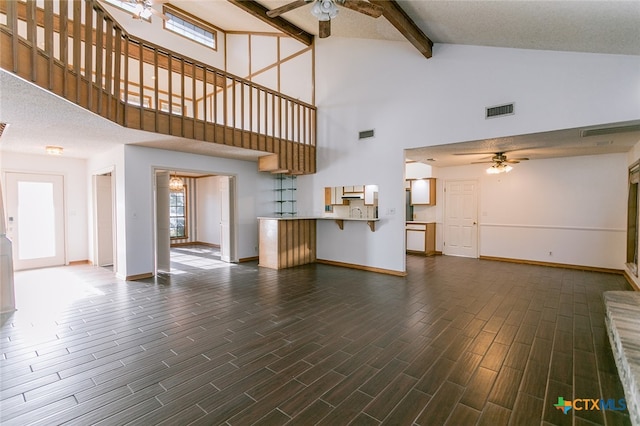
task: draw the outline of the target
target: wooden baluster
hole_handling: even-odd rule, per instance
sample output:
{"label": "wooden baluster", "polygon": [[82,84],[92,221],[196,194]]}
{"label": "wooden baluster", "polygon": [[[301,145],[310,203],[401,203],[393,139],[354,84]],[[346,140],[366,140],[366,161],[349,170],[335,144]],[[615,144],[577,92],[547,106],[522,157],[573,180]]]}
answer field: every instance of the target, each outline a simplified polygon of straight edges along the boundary
{"label": "wooden baluster", "polygon": [[[114,82],[113,93],[116,99],[115,105],[116,105],[115,121],[122,125],[125,125],[124,114],[125,108],[120,101],[121,96],[120,93],[122,85],[122,77],[121,73],[122,59],[122,46],[125,41],[123,37],[121,28],[116,26],[115,33],[115,50],[114,73]],[[124,60],[127,61],[126,55]],[[125,68],[127,63],[125,62]]]}
{"label": "wooden baluster", "polygon": [[[173,71],[173,57],[171,53],[168,53],[168,64],[167,68],[168,72],[168,99],[169,107],[171,108],[173,101],[173,79],[172,75]],[[171,114],[169,114],[169,134],[173,136],[173,122]]]}
{"label": "wooden baluster", "polygon": [[139,96],[139,120],[138,129],[144,129],[144,68],[144,64],[143,60],[144,56],[144,48],[143,44],[140,40],[138,43],[139,76],[138,77],[139,84],[138,88]]}
{"label": "wooden baluster", "polygon": [[82,37],[81,33],[82,29],[82,4],[80,0],[74,0],[73,7],[73,68],[75,76],[75,102],[79,104],[80,103],[81,81],[81,46]]}
{"label": "wooden baluster", "polygon": [[114,120],[112,104],[113,104],[113,62],[114,50],[113,46],[114,40],[113,36],[114,30],[113,20],[109,19],[106,19],[106,30],[105,53],[106,58],[105,71],[104,91],[107,97],[107,108],[106,115],[110,120]]}
{"label": "wooden baluster", "polygon": [[[153,54],[154,78],[154,124],[155,132],[159,132],[160,128],[159,127],[160,114],[159,113],[160,109],[159,98],[159,76],[158,71],[159,67],[158,62],[158,49],[154,47]],[[171,115],[171,105],[169,105],[169,110]]]}
{"label": "wooden baluster", "polygon": [[[196,91],[197,87],[196,83],[197,73],[196,75],[197,70],[196,65],[194,60],[192,63],[192,90],[191,103],[192,109],[191,113],[192,121],[192,137],[196,138],[197,107],[196,109],[197,95],[196,97],[197,92]],[[187,112],[183,110],[183,115]]]}
{"label": "wooden baluster", "polygon": [[38,55],[37,36],[37,24],[36,20],[37,6],[35,0],[28,0],[26,4],[27,33],[27,37],[31,50],[31,80],[36,83],[37,77],[37,59]]}
{"label": "wooden baluster", "polygon": [[[185,63],[184,57],[181,57],[181,66],[180,71],[181,73],[180,84],[181,102],[182,114],[180,118],[181,126],[180,132],[180,136],[185,136],[185,122],[184,118],[185,106]],[[169,107],[170,113],[172,105],[170,103]]]}
{"label": "wooden baluster", "polygon": [[54,79],[54,64],[55,64],[53,40],[54,27],[53,20],[53,2],[47,0],[44,4],[44,46],[45,51],[48,56],[47,69],[47,88],[53,92],[54,86],[53,81]]}
{"label": "wooden baluster", "polygon": [[95,31],[96,35],[95,48],[95,83],[98,89],[97,94],[97,106],[94,110],[101,116],[102,110],[103,63],[104,31],[104,13],[100,8],[96,12],[96,27]]}
{"label": "wooden baluster", "polygon": [[69,36],[68,27],[68,12],[69,7],[68,0],[60,0],[59,7],[59,39],[60,61],[63,67],[62,82],[62,91],[61,95],[68,100],[69,95],[68,90],[68,66],[69,62],[68,51],[68,40]]}
{"label": "wooden baluster", "polygon": [[85,18],[84,22],[87,23],[84,27],[85,61],[84,72],[85,82],[83,86],[86,87],[86,99],[84,100],[84,105],[87,109],[91,109],[92,101],[92,96],[93,66],[93,30],[92,25],[88,24],[93,22],[93,8],[91,2],[85,2]]}

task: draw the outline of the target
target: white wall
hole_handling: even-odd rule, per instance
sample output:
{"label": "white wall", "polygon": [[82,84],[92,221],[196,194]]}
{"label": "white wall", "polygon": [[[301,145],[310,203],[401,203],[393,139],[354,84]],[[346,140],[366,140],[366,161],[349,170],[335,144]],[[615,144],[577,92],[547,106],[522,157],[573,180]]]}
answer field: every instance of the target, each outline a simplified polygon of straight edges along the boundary
{"label": "white wall", "polygon": [[[118,8],[110,5],[105,2],[100,2],[104,7],[123,28],[130,34],[163,47],[172,51],[181,53],[189,57],[223,70],[225,69],[225,34],[221,31],[217,31],[217,49],[213,50],[207,47],[182,37],[164,29],[162,20],[158,15],[153,15],[150,22],[132,19],[129,13]],[[156,6],[157,10],[161,10],[162,6]]]}
{"label": "white wall", "polygon": [[86,171],[87,163],[85,159],[80,159],[42,155],[28,155],[9,152],[2,152],[0,167],[2,171],[3,187],[6,172],[35,173],[59,175],[64,176],[64,201],[66,244],[66,262],[82,261],[89,260],[88,241],[88,207]]}
{"label": "white wall", "polygon": [[[317,214],[322,212],[323,188],[359,182],[379,185],[380,222],[375,234],[359,224],[346,224],[343,232],[330,222],[318,224],[318,257],[399,271],[404,271],[404,148],[417,147],[639,119],[640,57],[632,56],[556,52],[450,45],[435,45],[433,59],[427,60],[407,43],[350,39],[333,37],[317,42],[316,97],[318,108],[318,174],[299,178],[299,205]],[[485,121],[483,108],[505,102],[516,102],[516,115]],[[358,131],[375,128],[375,138],[358,141]]]}
{"label": "white wall", "polygon": [[437,249],[442,250],[442,232],[445,207],[443,188],[448,180],[475,179],[479,182],[478,201],[479,256],[487,256],[616,269],[622,270],[625,256],[627,178],[625,153],[608,155],[585,156],[521,162],[509,173],[498,175],[485,174],[486,165],[476,165],[442,168],[433,168],[438,180],[437,229]]}
{"label": "white wall", "polygon": [[257,163],[253,162],[225,159],[128,145],[124,147],[125,161],[125,177],[126,191],[124,203],[126,236],[126,265],[123,273],[126,277],[153,272],[154,268],[153,189],[153,168],[169,170],[186,171],[190,170],[215,174],[236,176],[236,220],[237,254],[240,259],[256,256],[258,243],[258,226],[257,217],[273,214],[265,208],[273,198],[271,175],[257,172]]}
{"label": "white wall", "polygon": [[219,245],[221,241],[220,236],[221,206],[220,199],[219,182],[220,178],[216,176],[201,178],[197,179],[196,188],[197,210],[197,231],[196,240],[200,242]]}

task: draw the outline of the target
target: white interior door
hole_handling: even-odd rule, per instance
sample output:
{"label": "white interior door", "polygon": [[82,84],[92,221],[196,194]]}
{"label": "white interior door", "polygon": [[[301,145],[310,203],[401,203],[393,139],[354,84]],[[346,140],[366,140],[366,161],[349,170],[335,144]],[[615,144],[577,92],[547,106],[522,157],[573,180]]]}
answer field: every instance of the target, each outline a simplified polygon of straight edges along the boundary
{"label": "white interior door", "polygon": [[234,206],[235,178],[231,176],[221,176],[219,180],[221,214],[220,227],[220,240],[221,260],[227,262],[235,262],[235,253],[234,234],[233,230]]}
{"label": "white interior door", "polygon": [[457,256],[477,258],[478,254],[477,200],[477,195],[478,185],[476,180],[468,180],[466,181],[447,181],[445,184],[445,206],[444,237],[443,254]]}
{"label": "white interior door", "polygon": [[113,265],[114,261],[113,250],[114,252],[113,213],[112,180],[111,174],[99,175],[94,176],[95,212],[95,264],[98,266],[106,266]]}
{"label": "white interior door", "polygon": [[170,267],[170,197],[169,182],[170,176],[169,172],[157,172],[156,175],[156,271],[161,271],[170,272]]}
{"label": "white interior door", "polygon": [[7,190],[7,236],[12,240],[14,269],[18,270],[65,265],[64,180],[62,175],[48,175],[6,172]]}

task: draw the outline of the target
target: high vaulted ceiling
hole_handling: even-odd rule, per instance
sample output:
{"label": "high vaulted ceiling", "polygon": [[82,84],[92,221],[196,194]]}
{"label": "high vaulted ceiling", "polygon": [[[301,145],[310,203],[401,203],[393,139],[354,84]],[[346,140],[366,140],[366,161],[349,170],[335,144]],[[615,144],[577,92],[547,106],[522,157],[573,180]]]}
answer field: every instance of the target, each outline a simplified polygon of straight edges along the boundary
{"label": "high vaulted ceiling", "polygon": [[[634,55],[640,55],[640,1],[547,1],[537,0],[521,1],[505,0],[443,1],[397,0],[398,4],[415,24],[435,43],[446,43],[501,47]],[[6,74],[0,81],[0,120],[10,123],[0,142],[0,149],[31,153],[41,152],[43,145],[64,145],[69,156],[86,158],[110,145],[119,144],[126,140],[141,144],[171,146],[164,136],[120,128],[112,123],[102,123],[100,119],[49,94],[34,94],[30,97],[20,96],[27,88],[28,83],[14,81]],[[273,27],[243,11],[227,0],[171,0],[172,4],[226,31],[277,32]],[[404,36],[383,17],[375,19],[341,7],[339,14],[332,22],[332,37],[353,37],[377,40],[405,40]],[[482,152],[522,140],[522,147],[529,146],[527,136],[495,140],[469,141],[465,146],[449,145],[439,148],[416,150],[410,154],[417,159],[426,160],[436,155],[446,156],[453,164],[462,160],[450,154],[455,150]],[[306,5],[281,16],[308,33],[318,35],[318,21],[310,13],[311,5]],[[545,134],[546,157],[567,155],[567,151],[552,148],[577,142],[563,131]],[[195,144],[183,144],[186,150],[203,154],[255,159],[259,153],[242,151],[216,153],[210,148],[204,151]],[[626,151],[637,134],[627,134],[623,142],[598,145],[597,153]],[[88,132],[78,132],[76,126],[69,126],[66,132],[58,126],[58,108],[66,108],[65,118],[68,122],[93,123]],[[257,0],[259,4],[268,9],[273,9],[289,2],[288,0]],[[54,104],[37,114],[38,120],[33,120],[34,114],[44,104]],[[38,99],[47,96],[39,103],[25,104],[25,99]],[[155,0],[157,10],[167,0]]]}
{"label": "high vaulted ceiling", "polygon": [[[586,1],[500,0],[496,1],[482,0],[465,1],[461,0],[437,1],[429,0],[397,0],[398,4],[422,31],[435,43],[444,43],[516,48],[599,53],[640,55],[640,1]],[[257,19],[238,12],[238,8],[224,0],[172,0],[171,3],[215,24],[224,30],[239,31],[273,31],[268,26]],[[332,22],[332,36],[392,40],[404,40],[403,36],[383,17],[375,19],[339,6],[340,13]],[[310,14],[311,4],[283,14],[283,18],[311,34],[318,35],[317,19]],[[257,0],[268,9],[274,9],[290,2],[290,0]]]}

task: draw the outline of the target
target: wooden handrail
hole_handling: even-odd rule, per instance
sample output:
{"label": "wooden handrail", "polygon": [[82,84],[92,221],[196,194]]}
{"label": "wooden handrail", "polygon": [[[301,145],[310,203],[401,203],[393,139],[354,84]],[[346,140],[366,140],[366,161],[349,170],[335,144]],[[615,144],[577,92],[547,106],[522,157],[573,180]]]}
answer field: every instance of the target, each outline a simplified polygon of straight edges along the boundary
{"label": "wooden handrail", "polygon": [[[6,16],[6,24],[0,24],[0,66],[30,80],[38,85],[117,123],[127,127],[275,153],[281,158],[277,168],[295,173],[315,173],[315,145],[316,107],[312,105],[131,35],[95,0],[58,0],[56,9],[47,1],[44,9],[36,7],[36,1],[17,2],[12,0],[0,0],[0,13]],[[26,31],[22,33],[18,21],[25,23]],[[93,29],[85,22],[95,22]],[[44,38],[38,28],[44,29]],[[311,160],[303,155],[313,155]]]}

